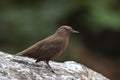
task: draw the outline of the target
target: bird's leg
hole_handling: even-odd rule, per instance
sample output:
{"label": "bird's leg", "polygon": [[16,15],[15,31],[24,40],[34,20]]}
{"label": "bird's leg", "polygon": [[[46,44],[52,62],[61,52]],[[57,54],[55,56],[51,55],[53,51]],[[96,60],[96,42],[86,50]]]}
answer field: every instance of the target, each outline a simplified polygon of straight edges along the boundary
{"label": "bird's leg", "polygon": [[45,60],[44,62],[46,63],[48,68],[49,68],[51,72],[55,73],[51,66],[49,64],[49,60]]}

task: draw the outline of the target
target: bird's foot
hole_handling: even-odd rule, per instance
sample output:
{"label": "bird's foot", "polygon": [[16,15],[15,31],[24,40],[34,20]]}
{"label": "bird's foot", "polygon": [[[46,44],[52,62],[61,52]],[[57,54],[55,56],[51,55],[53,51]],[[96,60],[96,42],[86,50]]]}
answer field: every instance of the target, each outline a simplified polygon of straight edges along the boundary
{"label": "bird's foot", "polygon": [[47,67],[49,71],[56,74],[55,72],[50,66],[46,65],[46,69]]}
{"label": "bird's foot", "polygon": [[52,68],[49,64],[49,60],[47,61],[48,60],[43,61],[47,64],[47,67],[51,72],[56,74]]}

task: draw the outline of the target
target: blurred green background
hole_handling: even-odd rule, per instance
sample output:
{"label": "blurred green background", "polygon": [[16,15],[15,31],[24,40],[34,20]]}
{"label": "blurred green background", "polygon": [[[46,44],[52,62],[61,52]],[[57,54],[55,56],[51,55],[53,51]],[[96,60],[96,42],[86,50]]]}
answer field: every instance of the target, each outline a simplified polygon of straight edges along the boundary
{"label": "blurred green background", "polygon": [[112,58],[120,57],[120,56],[118,56],[120,52],[120,9],[119,0],[1,0],[0,3],[0,51],[8,52],[9,53],[14,54],[30,46],[40,40],[43,39],[52,34],[56,31],[56,29],[62,25],[68,25],[73,27],[73,29],[80,31],[79,35],[72,34],[70,39],[70,43],[67,49],[64,53],[58,60],[62,61],[67,60],[72,60],[73,55],[80,52],[78,51],[83,47],[81,46],[85,46],[91,50],[98,54]]}

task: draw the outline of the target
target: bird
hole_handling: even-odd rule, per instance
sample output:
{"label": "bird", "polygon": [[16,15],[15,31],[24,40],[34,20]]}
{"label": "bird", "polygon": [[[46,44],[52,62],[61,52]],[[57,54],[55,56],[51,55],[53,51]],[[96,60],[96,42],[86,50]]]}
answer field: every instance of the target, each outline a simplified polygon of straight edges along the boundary
{"label": "bird", "polygon": [[72,33],[79,33],[79,32],[72,29],[72,27],[68,26],[64,25],[66,26],[62,26],[57,29],[55,33],[48,37],[44,39],[39,41],[33,45],[22,51],[17,53],[16,56],[26,56],[32,58],[36,60],[36,63],[42,61],[44,61],[51,70],[53,72],[54,72],[50,65],[49,66],[49,61],[52,60],[53,60],[62,54],[63,52],[66,48],[68,44],[70,35]]}

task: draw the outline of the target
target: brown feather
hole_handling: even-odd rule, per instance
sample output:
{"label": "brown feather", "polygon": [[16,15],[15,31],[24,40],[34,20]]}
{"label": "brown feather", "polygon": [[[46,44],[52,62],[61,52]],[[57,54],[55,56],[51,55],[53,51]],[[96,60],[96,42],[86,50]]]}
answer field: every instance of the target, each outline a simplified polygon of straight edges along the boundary
{"label": "brown feather", "polygon": [[[60,26],[62,27],[58,28],[56,32],[52,35],[47,38],[42,40],[38,42],[32,46],[16,54],[18,56],[27,56],[33,58],[37,60],[36,62],[43,61],[49,62],[48,61],[57,57],[64,51],[67,46],[69,41],[69,37],[72,32],[77,32],[78,34],[78,32],[73,30],[71,27],[67,26]],[[49,67],[49,64],[48,65]]]}

